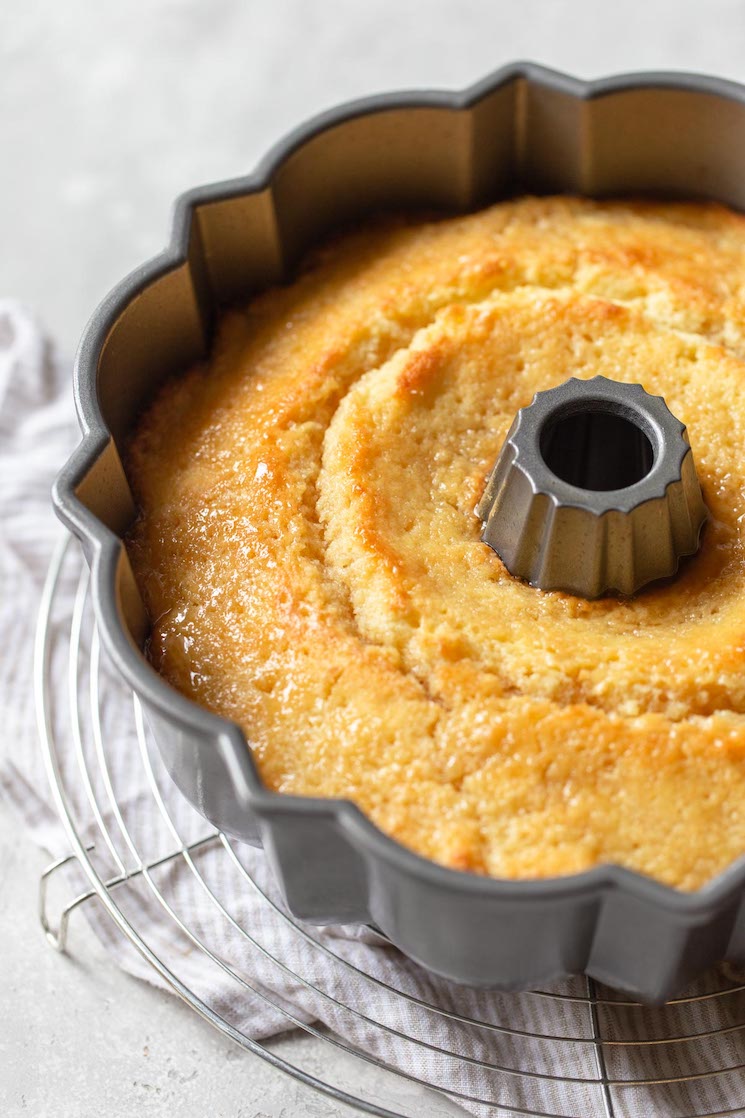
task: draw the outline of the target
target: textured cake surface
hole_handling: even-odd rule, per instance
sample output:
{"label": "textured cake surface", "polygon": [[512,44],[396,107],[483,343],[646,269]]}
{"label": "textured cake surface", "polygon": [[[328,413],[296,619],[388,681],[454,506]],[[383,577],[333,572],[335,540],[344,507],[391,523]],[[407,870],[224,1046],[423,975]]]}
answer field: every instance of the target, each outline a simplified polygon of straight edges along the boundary
{"label": "textured cake surface", "polygon": [[[701,887],[745,850],[745,218],[714,205],[599,202],[567,198],[524,198],[462,218],[381,224],[346,236],[317,253],[294,283],[268,292],[221,319],[210,360],[166,384],[143,416],[129,447],[127,468],[141,511],[127,545],[152,622],[151,661],[175,687],[243,727],[267,786],[281,792],[350,798],[399,843],[450,867],[514,879],[570,873],[604,862],[620,863],[686,890]],[[514,415],[539,389],[597,375],[644,384],[686,424],[710,516],[700,552],[674,578],[626,599],[583,600],[561,592],[543,592],[513,579],[480,537],[474,508]]]}

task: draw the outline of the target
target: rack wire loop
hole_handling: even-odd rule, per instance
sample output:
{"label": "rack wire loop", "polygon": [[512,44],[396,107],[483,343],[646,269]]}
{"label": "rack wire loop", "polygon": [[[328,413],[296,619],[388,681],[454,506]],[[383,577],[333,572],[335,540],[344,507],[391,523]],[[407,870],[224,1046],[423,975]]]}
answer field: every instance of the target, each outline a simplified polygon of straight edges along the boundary
{"label": "rack wire loop", "polygon": [[[77,854],[71,853],[52,862],[40,875],[38,893],[38,912],[42,929],[49,944],[60,953],[66,953],[70,915],[81,905],[97,896],[95,890],[90,889],[78,895],[63,907],[55,923],[50,920],[48,914],[49,885],[61,869],[77,861]],[[86,849],[92,852],[93,844]]]}

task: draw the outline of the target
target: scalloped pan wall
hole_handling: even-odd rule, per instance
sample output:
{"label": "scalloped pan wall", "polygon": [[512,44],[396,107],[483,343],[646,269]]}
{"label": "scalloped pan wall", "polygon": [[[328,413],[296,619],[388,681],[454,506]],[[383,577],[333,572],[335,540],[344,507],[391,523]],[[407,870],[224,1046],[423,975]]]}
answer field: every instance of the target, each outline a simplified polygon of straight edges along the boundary
{"label": "scalloped pan wall", "polygon": [[720,958],[745,961],[745,859],[696,894],[683,894],[615,865],[544,881],[500,881],[445,869],[412,853],[382,834],[351,802],[275,795],[263,787],[242,731],[174,692],[141,655],[147,623],[121,539],[135,512],[117,450],[140,410],[163,379],[206,353],[215,309],[289,277],[301,253],[337,225],[380,209],[468,210],[515,192],[569,191],[592,195],[636,193],[715,198],[745,210],[745,89],[731,83],[685,75],[640,74],[587,83],[525,64],[504,69],[464,93],[386,94],[321,115],[283,140],[250,177],[191,191],[177,203],[170,247],[121,282],[94,313],[82,340],[75,368],[76,401],[84,438],[54,485],[57,514],[81,540],[92,571],[92,594],[102,640],[117,669],[143,705],[166,766],[176,784],[210,821],[241,840],[263,844],[293,914],[311,922],[374,922],[407,954],[431,969],[461,982],[518,989],[570,973],[585,973],[649,1001],[662,1001]]}

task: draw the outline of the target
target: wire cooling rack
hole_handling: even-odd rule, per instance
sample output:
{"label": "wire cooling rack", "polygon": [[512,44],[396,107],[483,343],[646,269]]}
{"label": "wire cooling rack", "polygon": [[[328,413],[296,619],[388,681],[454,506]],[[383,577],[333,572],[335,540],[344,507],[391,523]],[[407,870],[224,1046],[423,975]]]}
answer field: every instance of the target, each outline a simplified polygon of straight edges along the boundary
{"label": "wire cooling rack", "polygon": [[[69,839],[71,853],[48,867],[40,881],[40,920],[52,946],[65,951],[70,914],[97,901],[150,967],[196,1012],[242,1047],[351,1110],[393,1118],[470,1114],[549,1118],[720,1118],[745,1114],[745,983],[724,967],[667,1007],[642,1007],[584,979],[519,996],[519,1013],[512,1013],[509,995],[499,996],[504,1018],[460,1014],[441,982],[431,986],[437,996],[422,997],[395,983],[368,974],[345,957],[341,943],[288,917],[261,877],[247,870],[239,845],[204,823],[203,832],[186,840],[173,811],[170,785],[153,750],[137,699],[129,696],[130,724],[124,729],[138,742],[130,763],[143,766],[148,792],[145,827],[133,828],[111,780],[113,751],[121,747],[121,734],[104,725],[102,697],[109,686],[88,595],[88,575],[75,542],[63,538],[53,556],[42,597],[35,650],[36,705],[42,746],[55,804]],[[176,867],[193,875],[228,934],[280,970],[294,988],[332,1005],[338,1021],[350,1019],[364,1030],[323,1027],[270,991],[262,980],[235,968],[174,907],[164,882]],[[321,953],[335,981],[322,988],[312,970],[293,969],[294,951],[283,959],[262,935],[263,919],[240,925],[199,868],[205,851],[226,861],[272,922],[281,921],[305,954]],[[277,1052],[270,1041],[255,1040],[237,1008],[248,998],[278,1014],[285,1029],[302,1030],[308,1040]],[[62,909],[52,925],[48,916],[50,881],[61,876],[69,887],[71,866],[84,875],[85,885]],[[184,976],[187,960],[195,955],[220,977],[221,998],[194,988]],[[480,1036],[481,1048],[438,1044],[445,1024],[462,1037]],[[157,907],[157,935],[141,928],[144,898]],[[58,711],[60,663],[67,680],[65,712]],[[169,850],[142,836],[165,829],[171,840]],[[426,1059],[397,1060],[395,1054],[402,1044]],[[369,1002],[392,1011],[375,1017],[365,1008]],[[72,593],[73,607],[59,611]],[[344,997],[354,987],[355,999]]]}

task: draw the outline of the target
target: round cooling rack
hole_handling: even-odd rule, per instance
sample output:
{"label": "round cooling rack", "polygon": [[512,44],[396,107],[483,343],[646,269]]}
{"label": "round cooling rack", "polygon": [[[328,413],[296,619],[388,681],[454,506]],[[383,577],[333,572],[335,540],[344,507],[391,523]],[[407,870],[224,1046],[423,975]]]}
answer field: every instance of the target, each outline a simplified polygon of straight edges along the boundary
{"label": "round cooling rack", "polygon": [[[83,906],[102,939],[116,926],[139,953],[127,967],[135,973],[158,972],[153,976],[239,1045],[335,1101],[334,1113],[361,1112],[393,1118],[466,1114],[555,1118],[716,1118],[745,1114],[745,981],[725,966],[665,1007],[644,1007],[579,977],[555,987],[514,995],[468,991],[425,974],[374,933],[329,931],[299,924],[283,910],[260,855],[213,829],[184,804],[164,772],[135,696],[120,693],[112,709],[111,694],[123,690],[102,655],[88,594],[88,573],[76,543],[65,537],[55,550],[43,592],[35,648],[36,704],[43,754],[55,802],[72,851],[47,869],[40,882],[40,918],[50,943],[65,951],[69,916]],[[84,885],[51,925],[48,915],[48,883],[59,874],[67,887],[82,873]],[[136,767],[138,797],[123,794],[120,786],[124,750],[130,776]],[[295,1029],[292,1044],[255,1039]],[[386,962],[371,975],[360,962],[377,954]]]}

